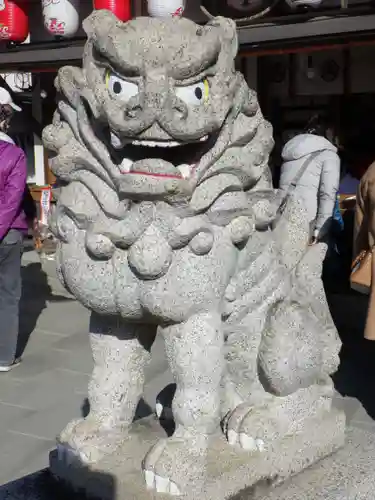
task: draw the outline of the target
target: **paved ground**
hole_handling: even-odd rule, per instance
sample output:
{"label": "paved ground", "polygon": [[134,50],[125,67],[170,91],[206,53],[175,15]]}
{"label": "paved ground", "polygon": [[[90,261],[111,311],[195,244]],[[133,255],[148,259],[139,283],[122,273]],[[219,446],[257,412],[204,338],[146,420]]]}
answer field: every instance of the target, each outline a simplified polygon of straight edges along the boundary
{"label": "paved ground", "polygon": [[[4,484],[46,467],[48,462],[48,453],[54,446],[54,438],[68,421],[87,412],[87,385],[92,366],[87,334],[88,312],[78,304],[63,294],[54,280],[49,280],[41,269],[38,257],[32,252],[27,252],[24,257],[24,292],[21,311],[22,350],[25,346],[23,365],[8,374],[1,374],[0,391],[0,484]],[[372,343],[365,344],[360,338],[361,323],[366,305],[360,300],[354,308],[352,299],[347,299],[347,305],[335,296],[332,299],[332,308],[346,344],[342,357],[342,365],[335,379],[338,389],[345,397],[337,395],[336,404],[345,410],[351,425],[375,433],[375,425],[371,416],[375,416],[375,400],[373,396],[373,384],[375,369],[372,365],[375,353]],[[140,407],[140,414],[146,414],[154,404],[156,395],[170,380],[163,352],[163,344],[158,340],[153,351],[153,360],[148,370],[145,401]],[[344,319],[343,311],[347,312]]]}

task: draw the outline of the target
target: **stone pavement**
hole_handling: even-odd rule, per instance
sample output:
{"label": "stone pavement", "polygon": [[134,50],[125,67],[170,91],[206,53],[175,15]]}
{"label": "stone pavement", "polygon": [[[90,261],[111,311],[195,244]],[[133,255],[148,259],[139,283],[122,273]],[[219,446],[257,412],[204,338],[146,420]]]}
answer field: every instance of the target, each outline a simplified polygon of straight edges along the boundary
{"label": "stone pavement", "polygon": [[[49,451],[54,448],[54,438],[68,421],[87,412],[87,386],[92,365],[87,332],[88,312],[68,296],[58,284],[53,271],[53,263],[45,262],[43,273],[38,256],[33,252],[25,252],[23,265],[24,288],[21,309],[21,340],[20,351],[24,350],[24,360],[21,366],[7,374],[1,374],[0,393],[0,486],[0,500],[17,500],[22,497],[10,493],[6,484],[47,467]],[[374,349],[373,344],[361,341],[361,326],[366,308],[365,300],[357,300],[353,306],[353,299],[332,296],[331,305],[345,343],[340,370],[334,378],[341,397],[338,393],[335,404],[346,412],[350,425],[375,436],[375,401],[372,383],[375,379]],[[153,347],[153,358],[148,370],[145,397],[139,408],[139,415],[144,416],[152,411],[157,393],[171,381],[166,362],[162,343],[159,338]],[[365,499],[372,500],[374,496],[342,496],[340,500]],[[26,479],[26,484],[35,489],[35,481]],[[32,500],[46,497],[30,495],[23,496]],[[53,500],[58,497],[54,494],[48,496],[48,500]],[[309,495],[305,500],[314,500],[314,496]],[[45,475],[38,476],[42,477],[45,485]]]}

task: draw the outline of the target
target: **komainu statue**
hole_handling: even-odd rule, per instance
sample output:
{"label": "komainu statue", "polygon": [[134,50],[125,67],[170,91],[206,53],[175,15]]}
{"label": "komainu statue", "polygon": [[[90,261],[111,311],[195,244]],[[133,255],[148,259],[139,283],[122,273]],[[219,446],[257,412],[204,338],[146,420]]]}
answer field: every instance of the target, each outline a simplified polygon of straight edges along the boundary
{"label": "komainu statue", "polygon": [[[122,24],[109,11],[95,11],[83,24],[88,37],[81,68],[63,67],[57,77],[58,107],[51,125],[44,130],[44,146],[56,153],[51,166],[62,187],[50,225],[59,242],[57,265],[60,278],[68,290],[92,312],[90,330],[94,367],[89,389],[90,412],[87,418],[71,422],[59,437],[60,459],[90,467],[126,448],[138,402],[142,395],[145,369],[156,334],[163,336],[168,361],[177,386],[172,409],[175,422],[174,436],[157,441],[139,463],[147,489],[197,499],[197,492],[208,488],[210,439],[227,440],[228,455],[269,465],[269,475],[290,475],[341,446],[344,434],[343,418],[331,406],[333,391],[330,375],[337,368],[340,343],[327,306],[321,276],[325,245],[308,246],[309,223],[300,202],[290,195],[277,222],[273,220],[275,197],[267,158],[273,146],[272,127],[263,117],[254,91],[249,89],[243,76],[235,70],[237,39],[234,22],[218,17],[202,27],[187,19],[138,18]],[[288,459],[285,455],[297,438],[304,447],[300,455]],[[230,498],[228,490],[211,498]],[[323,426],[332,418],[328,432]],[[242,469],[241,481],[248,477]]]}

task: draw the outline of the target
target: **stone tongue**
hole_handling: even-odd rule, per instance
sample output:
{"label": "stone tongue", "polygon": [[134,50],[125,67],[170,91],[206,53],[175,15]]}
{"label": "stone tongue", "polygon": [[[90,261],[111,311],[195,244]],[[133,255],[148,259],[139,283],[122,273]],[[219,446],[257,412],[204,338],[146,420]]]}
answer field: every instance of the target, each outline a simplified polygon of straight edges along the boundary
{"label": "stone tongue", "polygon": [[154,174],[160,174],[177,176],[181,177],[179,170],[172,164],[164,160],[158,159],[143,159],[145,160],[140,160],[133,163],[131,167],[131,172],[144,172]]}

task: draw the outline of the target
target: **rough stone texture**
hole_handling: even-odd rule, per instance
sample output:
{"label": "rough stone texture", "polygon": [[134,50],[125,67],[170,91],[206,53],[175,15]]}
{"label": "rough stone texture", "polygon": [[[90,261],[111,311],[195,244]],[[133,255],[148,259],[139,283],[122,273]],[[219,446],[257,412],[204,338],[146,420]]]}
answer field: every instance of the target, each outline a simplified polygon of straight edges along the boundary
{"label": "rough stone texture", "polygon": [[[375,461],[375,438],[372,432],[348,427],[346,446],[333,455],[318,462],[282,485],[275,487],[258,487],[258,497],[262,500],[374,500],[375,474],[373,465]],[[0,487],[0,497],[4,500],[82,500],[82,495],[73,495],[71,491],[64,491],[59,484],[51,481],[49,475],[45,470]],[[254,494],[248,491],[235,496],[234,500],[254,500]],[[151,496],[144,492],[142,500],[148,500]],[[133,498],[125,496],[126,500]],[[114,495],[110,500],[115,500]]]}
{"label": "rough stone texture", "polygon": [[46,274],[45,275],[47,279],[48,285],[55,294],[69,298],[73,298],[72,296],[66,289],[58,278],[56,271],[56,264],[54,259],[49,260],[42,257],[38,259],[40,263],[42,272]]}
{"label": "rough stone texture", "polygon": [[[167,357],[177,386],[172,407],[176,428],[172,437],[157,441],[146,454],[142,464],[148,489],[197,498],[207,486],[207,451],[210,437],[222,426],[229,445],[258,453],[269,453],[283,437],[303,435],[307,422],[329,419],[333,390],[329,375],[337,368],[340,343],[328,309],[321,280],[321,267],[325,245],[307,246],[309,224],[301,204],[291,196],[279,220],[264,229],[274,216],[277,196],[271,185],[268,156],[273,144],[272,129],[262,116],[255,94],[234,67],[237,44],[235,24],[220,17],[201,27],[185,19],[137,19],[123,24],[107,11],[96,11],[83,23],[88,36],[82,69],[67,67],[60,69],[56,82],[60,97],[53,124],[44,131],[44,143],[58,154],[51,165],[62,186],[51,226],[60,241],[57,255],[59,276],[70,292],[92,311],[89,333],[95,366],[89,387],[90,413],[87,418],[71,422],[59,436],[59,456],[64,468],[73,460],[92,465],[114,455],[128,434],[144,384],[144,372],[157,331],[164,337]],[[332,451],[331,442],[316,438],[314,459]],[[259,474],[263,462],[258,456],[253,465]]]}
{"label": "rough stone texture", "polygon": [[[375,439],[368,431],[350,428],[347,432],[347,445],[337,453],[319,462],[314,466],[266,494],[261,500],[372,500],[374,496],[375,479],[373,467]],[[236,496],[234,500],[250,500],[251,496]]]}
{"label": "rough stone texture", "polygon": [[[340,412],[334,410],[323,418],[311,418],[305,421],[304,427],[298,434],[283,438],[270,450],[261,455],[259,451],[248,452],[227,446],[225,439],[221,435],[216,435],[210,439],[207,463],[207,480],[199,498],[207,500],[236,500],[259,499],[270,490],[270,486],[279,483],[342,446],[345,427],[345,420]],[[113,455],[94,465],[86,466],[80,463],[72,463],[68,468],[57,456],[57,452],[51,452],[51,472],[77,492],[84,492],[88,497],[103,500],[144,500],[154,498],[154,494],[145,491],[142,473],[139,465],[145,452],[159,439],[166,437],[157,421],[150,417],[134,424],[128,438]],[[190,492],[180,498],[192,500],[198,498]],[[157,495],[158,500],[166,500],[171,496]]]}

